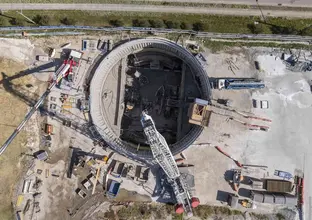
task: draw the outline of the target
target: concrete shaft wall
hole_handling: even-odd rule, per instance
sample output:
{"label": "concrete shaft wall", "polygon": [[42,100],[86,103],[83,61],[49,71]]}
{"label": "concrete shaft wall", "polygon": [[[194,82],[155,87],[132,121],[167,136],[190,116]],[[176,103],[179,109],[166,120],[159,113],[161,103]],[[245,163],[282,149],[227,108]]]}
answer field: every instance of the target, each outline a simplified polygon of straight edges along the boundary
{"label": "concrete shaft wall", "polygon": [[[106,79],[114,67],[122,58],[126,58],[129,54],[133,54],[146,48],[154,48],[162,50],[165,53],[176,54],[174,55],[184,61],[190,68],[193,74],[195,74],[199,79],[202,99],[210,100],[210,85],[207,73],[202,67],[198,60],[186,49],[175,43],[166,39],[158,38],[146,38],[142,39],[138,39],[130,41],[119,46],[113,50],[105,57],[96,70],[90,86],[90,110],[92,121],[98,132],[109,145],[114,150],[121,154],[134,159],[136,158],[140,160],[148,160],[152,159],[152,151],[144,150],[137,151],[135,147],[131,146],[127,142],[122,140],[114,133],[110,127],[105,111],[102,100],[102,96]],[[194,126],[187,135],[173,145],[169,145],[171,150],[174,155],[179,153],[184,150],[193,143],[202,132],[203,128],[199,126]]]}

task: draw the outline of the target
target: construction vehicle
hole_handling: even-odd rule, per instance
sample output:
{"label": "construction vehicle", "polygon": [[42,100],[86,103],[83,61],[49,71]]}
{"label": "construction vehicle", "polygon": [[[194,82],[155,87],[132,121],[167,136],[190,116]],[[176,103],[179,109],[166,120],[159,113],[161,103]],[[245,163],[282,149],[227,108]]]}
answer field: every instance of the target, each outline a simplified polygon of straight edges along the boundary
{"label": "construction vehicle", "polygon": [[143,111],[142,113],[141,122],[144,132],[149,144],[152,151],[153,156],[162,169],[166,175],[167,180],[170,185],[173,189],[174,194],[177,202],[176,209],[176,213],[181,214],[185,211],[189,217],[193,215],[192,209],[198,206],[200,202],[198,198],[192,196],[186,181],[182,175],[181,175],[175,160],[164,137],[156,130],[155,124],[152,118],[147,114]]}
{"label": "construction vehicle", "polygon": [[225,89],[260,89],[265,87],[265,84],[261,81],[256,79],[250,78],[225,78],[221,79],[212,79],[211,82],[211,88],[216,89],[220,89],[218,90]]}
{"label": "construction vehicle", "polygon": [[241,176],[241,170],[239,169],[234,169],[233,172],[232,180],[230,180],[230,184],[231,183],[234,190],[234,191],[238,192],[238,191],[240,184],[240,183],[243,179],[244,178],[242,174]]}
{"label": "construction vehicle", "polygon": [[[105,166],[108,162],[109,158],[108,156],[104,156],[103,159],[104,160],[95,160],[97,163],[97,168],[96,175],[95,179],[93,183],[92,196],[95,192],[96,186],[100,176],[100,172],[104,165]],[[106,169],[105,174],[107,174],[107,170]]]}
{"label": "construction vehicle", "polygon": [[63,63],[59,69],[55,72],[54,77],[50,83],[50,84],[47,89],[39,99],[36,103],[25,116],[25,117],[15,130],[13,132],[11,135],[1,147],[0,150],[0,155],[4,152],[17,135],[23,128],[25,125],[36,111],[41,105],[47,97],[52,89],[65,77],[69,74],[69,70],[71,69],[71,65],[73,65],[72,59],[74,58],[70,57],[67,61]]}

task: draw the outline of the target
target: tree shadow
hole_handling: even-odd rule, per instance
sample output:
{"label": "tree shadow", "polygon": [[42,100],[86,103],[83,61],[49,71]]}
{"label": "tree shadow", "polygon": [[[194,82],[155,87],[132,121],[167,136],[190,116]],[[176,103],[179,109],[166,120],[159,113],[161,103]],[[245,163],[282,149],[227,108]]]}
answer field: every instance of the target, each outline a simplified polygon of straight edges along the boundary
{"label": "tree shadow", "polygon": [[17,19],[14,17],[8,16],[2,13],[1,15],[0,13],[0,16],[11,19]]}
{"label": "tree shadow", "polygon": [[267,21],[258,21],[259,23],[270,26],[270,29],[273,34],[277,34],[290,35],[296,35],[301,32],[298,30],[293,26],[282,26],[266,22]]}

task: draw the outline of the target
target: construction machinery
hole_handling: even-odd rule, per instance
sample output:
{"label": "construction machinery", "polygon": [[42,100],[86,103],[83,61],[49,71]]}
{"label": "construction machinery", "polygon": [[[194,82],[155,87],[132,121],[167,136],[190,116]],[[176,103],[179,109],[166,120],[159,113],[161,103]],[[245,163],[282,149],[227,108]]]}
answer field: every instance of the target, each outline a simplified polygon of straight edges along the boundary
{"label": "construction machinery", "polygon": [[242,174],[241,173],[241,169],[233,169],[233,173],[232,180],[230,180],[230,184],[231,183],[234,190],[234,191],[238,192],[240,184],[240,183],[243,179],[244,178]]}
{"label": "construction machinery", "polygon": [[156,130],[155,124],[151,116],[150,116],[143,111],[142,114],[141,121],[142,127],[151,149],[153,156],[157,162],[163,170],[166,175],[168,182],[171,186],[175,195],[177,203],[176,208],[176,213],[181,214],[185,211],[189,216],[193,216],[192,208],[199,206],[199,199],[191,195],[189,188],[185,179],[181,175],[175,160],[164,137]]}
{"label": "construction machinery", "polygon": [[216,89],[256,89],[260,89],[265,87],[265,84],[261,81],[256,79],[250,78],[223,78],[221,79],[211,79],[211,88]]}
{"label": "construction machinery", "polygon": [[[95,192],[96,186],[100,176],[100,172],[103,166],[107,164],[109,159],[109,157],[108,156],[104,156],[103,159],[104,160],[97,160],[98,164],[97,163],[97,168],[96,175],[95,179],[93,183],[92,196]],[[106,171],[105,173],[107,173]]]}
{"label": "construction machinery", "polygon": [[74,63],[73,58],[69,56],[69,59],[62,64],[60,68],[56,71],[52,80],[50,84],[47,89],[39,99],[37,102],[29,111],[25,116],[25,117],[11,135],[1,147],[0,150],[0,155],[4,152],[17,135],[22,129],[36,111],[41,105],[49,94],[52,89],[64,78],[68,75],[71,70],[71,67]]}

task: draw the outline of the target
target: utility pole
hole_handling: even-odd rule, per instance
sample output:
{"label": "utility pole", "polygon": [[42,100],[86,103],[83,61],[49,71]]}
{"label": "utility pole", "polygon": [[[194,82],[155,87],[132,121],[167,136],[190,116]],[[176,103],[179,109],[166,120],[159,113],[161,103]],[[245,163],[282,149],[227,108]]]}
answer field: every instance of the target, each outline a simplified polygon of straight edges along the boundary
{"label": "utility pole", "polygon": [[20,0],[21,3],[21,7],[20,12],[16,11],[17,13],[21,15],[29,21],[34,24],[37,24],[35,22],[28,17],[23,14],[22,9],[22,0]]}
{"label": "utility pole", "polygon": [[266,23],[266,20],[261,8],[258,2],[258,0],[256,0],[257,4],[258,7],[261,13],[263,19]]}

